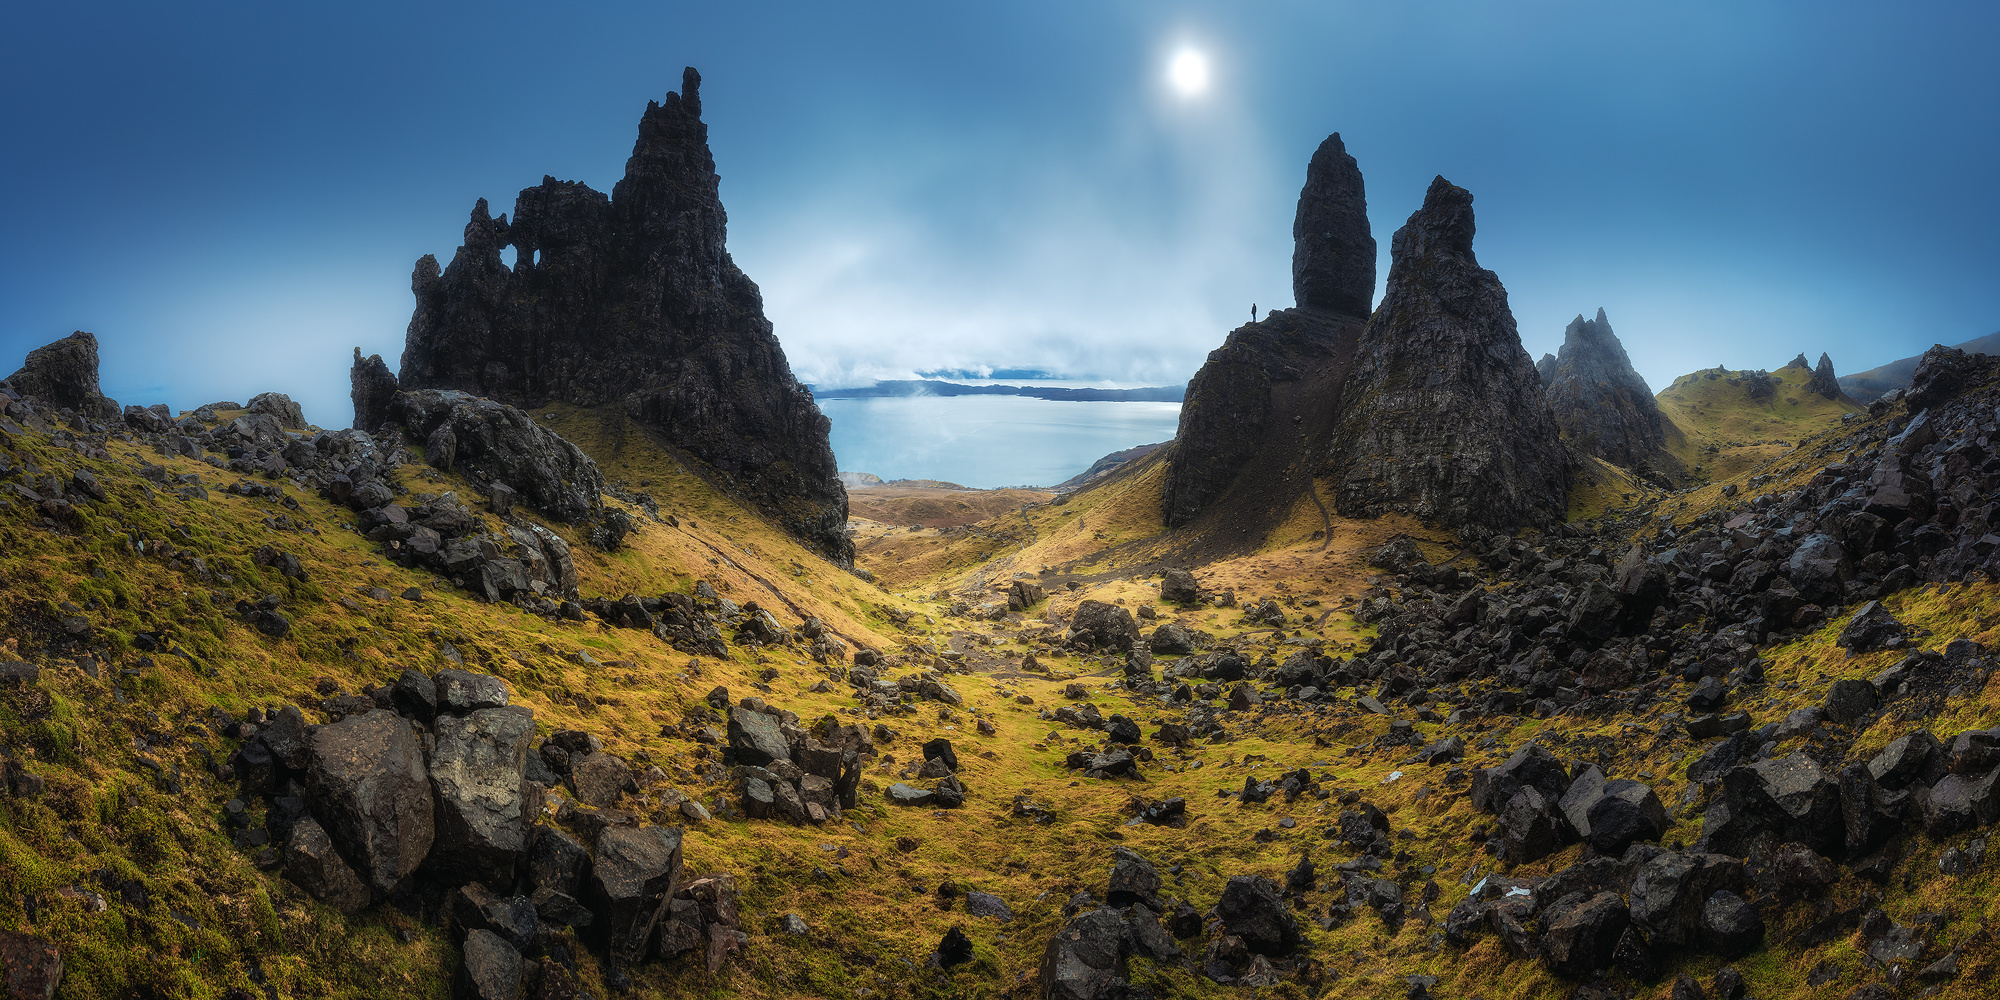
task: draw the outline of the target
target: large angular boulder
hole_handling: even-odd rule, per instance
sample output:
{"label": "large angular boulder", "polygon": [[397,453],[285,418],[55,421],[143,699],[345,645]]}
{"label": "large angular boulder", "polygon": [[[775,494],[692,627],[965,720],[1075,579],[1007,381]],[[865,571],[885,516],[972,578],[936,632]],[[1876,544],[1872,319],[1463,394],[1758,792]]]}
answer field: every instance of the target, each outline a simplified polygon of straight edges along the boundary
{"label": "large angular boulder", "polygon": [[2000,359],[1982,354],[1969,354],[1957,348],[1934,345],[1920,357],[1904,398],[1912,415],[1950,401],[1966,391],[1991,381],[2000,373]]}
{"label": "large angular boulder", "polygon": [[1974,828],[2000,822],[2000,768],[1979,776],[1966,776],[1954,773],[1945,775],[1929,788],[1916,793],[1925,831],[1933,839],[1943,839]]}
{"label": "large angular boulder", "polygon": [[52,1000],[61,984],[65,969],[60,950],[51,942],[33,934],[11,931],[0,931],[0,973],[4,973],[8,1000]]}
{"label": "large angular boulder", "polygon": [[1505,859],[1517,864],[1530,862],[1546,856],[1574,839],[1572,830],[1556,803],[1534,786],[1522,786],[1497,814]]}
{"label": "large angular boulder", "polygon": [[1650,786],[1629,779],[1606,779],[1594,764],[1577,778],[1560,801],[1560,807],[1576,834],[1601,854],[1619,856],[1632,842],[1658,840],[1671,825],[1665,809]]}
{"label": "large angular boulder", "polygon": [[1080,603],[1073,615],[1070,629],[1072,636],[1088,632],[1094,647],[1123,652],[1131,650],[1139,638],[1139,631],[1133,615],[1123,607],[1093,600],[1086,600]]}
{"label": "large angular boulder", "polygon": [[1807,536],[1785,561],[1785,576],[1803,599],[1817,603],[1839,603],[1841,591],[1854,576],[1854,560],[1841,545],[1839,540],[1823,531]]}
{"label": "large angular boulder", "polygon": [[1630,922],[1630,915],[1625,904],[1616,892],[1603,892],[1586,898],[1579,893],[1558,901],[1544,913],[1543,956],[1553,972],[1571,978],[1585,978],[1610,967],[1614,951]]}
{"label": "large angular boulder", "polygon": [[462,951],[462,959],[458,975],[454,983],[455,1000],[520,1000],[523,996],[522,957],[519,951],[500,936],[488,930],[478,929],[467,934]]}
{"label": "large angular boulder", "polygon": [[464,716],[438,716],[429,777],[437,806],[437,828],[431,865],[454,878],[504,886],[512,882],[516,865],[529,846],[533,807],[528,799],[526,764],[534,729],[533,713],[524,707],[480,709]]}
{"label": "large angular boulder", "polygon": [[1138,853],[1121,847],[1114,849],[1114,865],[1107,888],[1107,902],[1114,907],[1126,907],[1136,904],[1144,904],[1156,910],[1163,909],[1157,895],[1162,883],[1160,876],[1150,861]]}
{"label": "large angular boulder", "polygon": [[1569,774],[1561,762],[1540,743],[1532,743],[1515,753],[1499,766],[1475,772],[1469,795],[1473,805],[1485,812],[1499,812],[1523,786],[1532,786],[1550,801],[1558,801],[1570,785]]}
{"label": "large angular boulder", "polygon": [[369,712],[320,727],[313,732],[306,781],[313,811],[342,853],[377,894],[388,895],[403,887],[424,861],[432,845],[436,832],[433,795],[421,748],[407,721],[391,712]]}
{"label": "large angular boulder", "polygon": [[1134,948],[1125,913],[1117,909],[1104,907],[1085,910],[1069,919],[1054,935],[1045,949],[1039,972],[1040,995],[1045,1000],[1125,1000],[1129,986],[1125,979],[1128,958]]}
{"label": "large angular boulder", "polygon": [[1714,892],[1743,887],[1746,872],[1741,861],[1731,857],[1710,854],[1667,852],[1643,863],[1633,877],[1629,897],[1629,910],[1634,923],[1646,932],[1656,948],[1669,948],[1697,941],[1705,905]]}
{"label": "large angular boulder", "polygon": [[589,878],[590,903],[613,955],[632,962],[643,958],[663,902],[672,895],[680,875],[682,830],[671,827],[607,827],[599,834]]}
{"label": "large angular boulder", "polygon": [[117,404],[103,395],[99,387],[99,360],[97,339],[89,332],[77,331],[70,336],[35,349],[26,356],[23,366],[5,380],[18,394],[61,408],[68,408],[99,420],[114,420],[121,416]]}
{"label": "large angular boulder", "polygon": [[285,845],[283,870],[286,877],[316,899],[339,912],[349,914],[363,910],[372,900],[371,890],[340,855],[323,827],[309,816],[295,822]]}
{"label": "large angular boulder", "polygon": [[1723,776],[1724,798],[1733,821],[1746,824],[1745,830],[1767,832],[1779,841],[1797,841],[1829,856],[1840,856],[1844,848],[1838,785],[1809,757],[1801,753],[1735,768]]}
{"label": "large angular boulder", "polygon": [[776,717],[744,707],[739,706],[730,708],[727,736],[732,763],[762,767],[775,761],[789,759],[790,747]]}
{"label": "large angular boulder", "polygon": [[1228,934],[1239,938],[1252,953],[1277,957],[1288,955],[1297,949],[1301,940],[1300,929],[1284,903],[1278,885],[1260,876],[1235,876],[1228,881],[1214,912]]}
{"label": "large angular boulder", "polygon": [[1849,650],[1850,656],[1894,648],[1903,644],[1906,627],[1877,601],[1869,601],[1856,612],[1836,638],[1835,645]]}

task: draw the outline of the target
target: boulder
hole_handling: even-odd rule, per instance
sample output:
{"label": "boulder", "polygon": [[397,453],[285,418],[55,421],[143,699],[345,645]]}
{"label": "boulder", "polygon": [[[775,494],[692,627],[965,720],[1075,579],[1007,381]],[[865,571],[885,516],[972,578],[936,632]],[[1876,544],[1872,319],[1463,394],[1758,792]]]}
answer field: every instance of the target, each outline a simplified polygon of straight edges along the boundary
{"label": "boulder", "polygon": [[739,706],[729,709],[728,738],[731,763],[764,766],[776,761],[789,759],[790,747],[780,728],[780,723],[776,717]]}
{"label": "boulder", "polygon": [[1143,904],[1156,911],[1164,908],[1157,896],[1162,884],[1160,876],[1150,861],[1134,851],[1120,847],[1114,849],[1114,866],[1109,880],[1106,899],[1112,907],[1126,907],[1136,904]]}
{"label": "boulder", "polygon": [[1867,681],[1852,679],[1834,681],[1822,702],[1821,709],[1826,717],[1839,724],[1851,726],[1865,718],[1880,702],[1874,685]]}
{"label": "boulder", "polygon": [[117,404],[103,395],[99,387],[99,360],[97,339],[88,332],[78,331],[69,336],[30,351],[21,368],[5,380],[21,396],[36,399],[55,407],[72,409],[90,418],[105,421],[115,420],[121,415]]}
{"label": "boulder", "polygon": [[1785,576],[1804,600],[1821,604],[1838,603],[1845,585],[1853,576],[1853,564],[1850,556],[1837,539],[1827,533],[1814,533],[1804,539],[1784,564]]}
{"label": "boulder", "polygon": [[1869,601],[1854,614],[1835,640],[1835,645],[1849,650],[1850,656],[1894,648],[1903,645],[1906,627],[1876,601]]}
{"label": "boulder", "polygon": [[508,405],[460,391],[427,389],[397,392],[388,406],[388,422],[399,427],[409,439],[424,443],[424,462],[442,471],[460,470],[477,478],[502,481],[518,491],[523,502],[545,516],[571,522],[594,518],[601,510],[602,474],[595,462],[572,443],[537,424],[527,413]]}
{"label": "boulder", "polygon": [[313,818],[305,817],[294,824],[285,845],[283,870],[286,877],[316,899],[343,914],[353,914],[367,907],[372,899],[371,890],[339,854],[325,830]]}
{"label": "boulder", "polygon": [[65,969],[60,950],[52,943],[37,935],[13,931],[0,931],[0,973],[4,973],[8,1000],[52,1000],[61,984]]}
{"label": "boulder", "polygon": [[1176,568],[1163,571],[1160,588],[1162,600],[1172,603],[1190,605],[1200,602],[1200,589],[1196,580],[1192,573],[1185,569]]}
{"label": "boulder", "polygon": [[1128,957],[1133,949],[1132,937],[1123,912],[1107,907],[1084,910],[1069,918],[1049,941],[1039,967],[1040,996],[1045,1000],[1127,1000],[1129,985],[1125,979]]}
{"label": "boulder", "polygon": [[625,792],[627,784],[631,779],[629,767],[623,760],[613,755],[599,751],[572,758],[566,781],[570,789],[580,802],[594,807],[603,808],[615,805]]}
{"label": "boulder", "polygon": [[436,836],[431,859],[433,866],[450,877],[504,886],[511,884],[517,863],[529,848],[535,805],[530,803],[525,773],[534,726],[533,715],[524,708],[484,708],[463,716],[444,715],[437,718],[430,770],[431,785],[436,804]]}
{"label": "boulder", "polygon": [[1586,978],[1610,967],[1614,951],[1630,923],[1630,914],[1616,892],[1604,892],[1585,898],[1578,893],[1555,903],[1544,913],[1543,956],[1552,971],[1570,978]]}
{"label": "boulder", "polygon": [[1626,779],[1606,779],[1593,764],[1571,786],[1560,801],[1560,807],[1575,833],[1601,854],[1617,856],[1634,842],[1658,840],[1671,825],[1665,809],[1649,785]]}
{"label": "boulder", "polygon": [[1089,632],[1095,647],[1122,652],[1131,650],[1139,638],[1138,625],[1129,611],[1122,607],[1093,600],[1085,600],[1079,604],[1072,617],[1070,629],[1072,634]]}
{"label": "boulder", "polygon": [[1738,895],[1728,890],[1717,890],[1704,904],[1701,926],[1702,941],[1713,951],[1725,958],[1737,958],[1748,954],[1762,942],[1764,928],[1762,919],[1752,907]]}
{"label": "boulder", "polygon": [[454,1000],[519,1000],[523,997],[522,958],[520,952],[497,934],[483,929],[469,932],[463,945],[461,966],[454,984]]}
{"label": "boulder", "polygon": [[1561,762],[1541,744],[1530,744],[1514,754],[1500,766],[1475,772],[1469,797],[1475,807],[1488,812],[1499,812],[1522,787],[1532,786],[1550,801],[1559,800],[1570,785],[1570,779]]}
{"label": "boulder", "polygon": [[1301,940],[1300,929],[1284,903],[1278,886],[1269,880],[1256,876],[1234,876],[1228,882],[1214,910],[1226,933],[1241,939],[1250,952],[1276,957],[1288,956],[1297,949]]}
{"label": "boulder", "polygon": [[451,894],[448,905],[453,920],[462,935],[478,930],[486,930],[498,935],[516,949],[527,950],[534,940],[538,929],[538,917],[533,904],[526,896],[498,896],[481,883],[473,882],[459,887]]}
{"label": "boulder", "polygon": [[1940,840],[1976,827],[2000,822],[2000,768],[1980,776],[1969,777],[1954,773],[1945,775],[1928,789],[1916,794],[1926,834]]}
{"label": "boulder", "polygon": [[1629,894],[1629,910],[1634,923],[1647,933],[1655,948],[1670,948],[1695,942],[1699,938],[1704,909],[1710,897],[1719,890],[1739,888],[1745,883],[1745,869],[1736,858],[1710,854],[1667,852],[1642,864],[1634,875]]}
{"label": "boulder", "polygon": [[672,894],[680,877],[682,834],[679,828],[654,826],[641,828],[610,826],[599,834],[589,877],[589,900],[613,955],[633,962],[645,954],[658,911]]}
{"label": "boulder", "polygon": [[438,693],[436,684],[432,678],[420,671],[405,669],[391,690],[391,702],[396,711],[410,718],[428,722],[435,716],[438,706]]}
{"label": "boulder", "polygon": [[1525,863],[1546,856],[1573,839],[1573,832],[1554,801],[1544,796],[1538,788],[1530,785],[1518,790],[1498,815],[1505,858],[1514,863]]}
{"label": "boulder", "polygon": [[1793,754],[1782,759],[1766,760],[1731,770],[1723,778],[1724,797],[1732,818],[1775,836],[1777,840],[1803,842],[1824,854],[1839,855],[1844,849],[1838,787],[1816,762],[1804,754]]}
{"label": "boulder", "polygon": [[316,817],[320,817],[338,848],[375,892],[386,895],[399,891],[425,860],[435,836],[434,800],[421,749],[406,720],[389,712],[370,712],[317,728],[312,735],[306,782]]}
{"label": "boulder", "polygon": [[455,669],[446,669],[436,674],[435,691],[438,711],[461,715],[480,710],[504,707],[510,702],[505,683],[496,677]]}
{"label": "boulder", "polygon": [[546,892],[557,892],[573,899],[584,896],[585,880],[591,861],[588,849],[564,832],[552,826],[536,826],[527,863],[528,884],[536,896]]}
{"label": "boulder", "polygon": [[1167,622],[1157,627],[1149,638],[1148,645],[1152,653],[1162,655],[1185,655],[1193,652],[1194,642],[1188,631],[1177,623]]}

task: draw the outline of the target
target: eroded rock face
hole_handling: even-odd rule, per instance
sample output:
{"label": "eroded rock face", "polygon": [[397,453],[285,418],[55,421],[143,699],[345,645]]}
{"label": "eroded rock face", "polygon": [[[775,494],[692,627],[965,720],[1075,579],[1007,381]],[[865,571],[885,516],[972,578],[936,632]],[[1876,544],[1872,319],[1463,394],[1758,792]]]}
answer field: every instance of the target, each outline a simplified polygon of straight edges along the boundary
{"label": "eroded rock face", "polygon": [[1386,293],[1364,331],[1343,394],[1343,413],[1329,458],[1341,513],[1354,517],[1402,511],[1453,525],[1478,525],[1503,530],[1558,522],[1566,510],[1571,471],[1531,359],[1521,345],[1504,287],[1492,272],[1480,268],[1472,250],[1474,227],[1471,194],[1438,176],[1427,193],[1424,204],[1395,235]]}
{"label": "eroded rock face", "polygon": [[430,776],[437,804],[437,829],[434,865],[459,877],[501,885],[510,883],[517,862],[529,847],[532,820],[524,776],[534,725],[532,714],[523,708],[484,708],[464,716],[438,716]]}
{"label": "eroded rock face", "polygon": [[1807,386],[1808,390],[1830,400],[1838,398],[1841,393],[1841,389],[1829,355],[1823,352],[1813,375]]}
{"label": "eroded rock face", "polygon": [[[517,197],[514,220],[492,219],[483,198],[474,210],[461,247],[447,269],[428,256],[418,262],[412,282],[417,301],[399,371],[403,388],[457,389],[532,408],[550,400],[611,408],[707,464],[791,532],[843,565],[851,564],[853,546],[844,533],[847,506],[828,439],[829,424],[793,373],[762,309],[759,288],[735,266],[725,247],[725,216],[698,95],[699,75],[691,68],[684,73],[682,92],[647,106],[626,171],[609,198],[580,183],[547,179]],[[501,251],[512,245],[519,256],[513,269],[502,263]]]}
{"label": "eroded rock face", "polygon": [[1601,307],[1593,320],[1579,315],[1570,323],[1547,390],[1548,405],[1565,438],[1580,451],[1629,469],[1659,468],[1670,461],[1664,451],[1664,422],[1651,389],[1633,368],[1625,350],[1611,328]]}
{"label": "eroded rock face", "polygon": [[1904,396],[1910,413],[1915,414],[1949,401],[1969,389],[1989,381],[2000,366],[2000,360],[1983,354],[1969,354],[1956,348],[1935,345],[1921,356],[1909,387]]}
{"label": "eroded rock face", "polygon": [[1304,488],[1316,463],[1300,459],[1323,450],[1374,291],[1376,246],[1369,227],[1361,173],[1336,132],[1323,143],[1311,161],[1295,217],[1293,279],[1297,308],[1272,311],[1265,319],[1233,330],[1189,383],[1168,468],[1162,507],[1168,527],[1184,526],[1212,508],[1239,482],[1258,492],[1251,509],[1283,509],[1273,492]]}
{"label": "eroded rock face", "polygon": [[71,408],[87,416],[105,420],[116,420],[120,414],[117,404],[102,394],[99,387],[99,357],[97,340],[92,333],[78,331],[69,336],[29,352],[22,367],[5,380],[20,394],[59,407]]}
{"label": "eroded rock face", "polygon": [[357,346],[350,372],[351,394],[354,410],[353,428],[371,433],[381,427],[389,418],[389,406],[399,388],[397,376],[389,370],[380,355],[371,355],[364,359]]}

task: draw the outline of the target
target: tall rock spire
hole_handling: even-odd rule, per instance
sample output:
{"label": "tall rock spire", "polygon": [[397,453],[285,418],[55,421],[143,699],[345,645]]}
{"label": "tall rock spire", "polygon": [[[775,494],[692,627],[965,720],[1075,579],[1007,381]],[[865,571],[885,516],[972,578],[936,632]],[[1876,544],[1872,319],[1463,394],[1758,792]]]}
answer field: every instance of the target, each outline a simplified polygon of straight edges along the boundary
{"label": "tall rock spire", "polygon": [[1665,424],[1652,391],[1634,368],[1601,307],[1593,320],[1579,315],[1568,325],[1547,393],[1548,405],[1564,435],[1576,449],[1629,469],[1651,469],[1671,463],[1664,450]]}
{"label": "tall rock spire", "polygon": [[[700,74],[688,67],[679,92],[647,105],[625,173],[609,197],[580,183],[545,177],[539,186],[520,191],[512,220],[491,217],[483,198],[474,210],[459,251],[442,273],[430,256],[419,261],[412,282],[417,301],[399,371],[402,388],[456,388],[529,408],[553,400],[605,408],[656,433],[801,539],[843,565],[851,563],[853,546],[845,534],[846,500],[828,439],[829,423],[794,376],[762,307],[759,288],[735,266],[725,246],[726,219],[699,99]],[[503,262],[502,249],[512,246],[518,257],[511,269]]]}
{"label": "tall rock spire", "polygon": [[1423,205],[1395,235],[1386,292],[1363,333],[1344,393],[1346,403],[1328,459],[1341,512],[1352,517],[1403,511],[1451,525],[1472,523],[1505,530],[1560,521],[1566,513],[1571,470],[1532,360],[1523,349],[1503,286],[1492,272],[1480,268],[1472,250],[1474,223],[1471,194],[1438,176],[1429,188]]}
{"label": "tall rock spire", "polygon": [[1814,392],[1829,400],[1836,399],[1842,392],[1829,355],[1823,352],[1814,373],[1807,386],[1808,391]]}
{"label": "tall rock spire", "polygon": [[1313,455],[1323,453],[1373,291],[1375,242],[1370,232],[1361,173],[1336,132],[1321,143],[1310,162],[1295,216],[1293,274],[1297,308],[1277,310],[1232,332],[1189,382],[1175,442],[1167,453],[1168,467],[1163,496],[1163,517],[1169,527],[1180,527],[1212,513],[1217,526],[1211,537],[1228,536],[1228,545],[1257,542],[1295,496],[1312,487]]}
{"label": "tall rock spire", "polygon": [[1370,311],[1376,279],[1376,243],[1369,228],[1363,180],[1356,160],[1348,154],[1338,132],[1324,140],[1311,159],[1297,206],[1294,225],[1293,287],[1296,305],[1366,318]]}

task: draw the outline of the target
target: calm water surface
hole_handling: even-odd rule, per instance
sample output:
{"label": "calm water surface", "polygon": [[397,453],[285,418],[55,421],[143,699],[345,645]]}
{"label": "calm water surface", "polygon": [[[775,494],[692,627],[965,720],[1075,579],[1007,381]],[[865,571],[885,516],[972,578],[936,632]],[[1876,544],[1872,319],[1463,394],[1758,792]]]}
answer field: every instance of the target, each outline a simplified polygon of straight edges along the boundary
{"label": "calm water surface", "polygon": [[[1006,396],[959,396],[819,400],[818,405],[831,421],[831,443],[842,472],[869,472],[886,479],[940,479],[978,488],[1055,484],[1079,474],[1104,455],[1141,444],[1170,440],[1176,431],[1180,404],[1159,402],[1070,402]],[[1078,385],[1065,383],[1008,380],[1008,384]]]}

